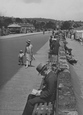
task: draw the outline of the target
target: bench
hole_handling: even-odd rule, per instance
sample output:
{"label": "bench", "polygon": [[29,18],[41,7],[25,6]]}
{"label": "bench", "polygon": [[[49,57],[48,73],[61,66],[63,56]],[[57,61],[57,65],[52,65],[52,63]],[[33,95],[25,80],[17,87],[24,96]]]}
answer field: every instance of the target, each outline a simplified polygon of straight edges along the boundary
{"label": "bench", "polygon": [[32,115],[54,115],[54,106],[50,101],[49,103],[45,102],[47,103],[42,104],[44,103],[37,104],[35,105]]}
{"label": "bench", "polygon": [[[52,102],[49,102],[47,103],[46,101],[45,103],[40,103],[39,104],[37,103],[37,104],[35,104],[32,115],[56,115],[54,114],[56,110],[56,89],[54,94],[53,101]],[[55,87],[57,87],[56,85]],[[57,84],[56,84],[57,85]]]}
{"label": "bench", "polygon": [[[32,115],[56,115],[54,114],[56,111],[56,89],[51,103],[49,100],[49,102],[41,103],[38,104],[38,103],[35,104]],[[57,85],[56,83],[56,85],[55,88]]]}

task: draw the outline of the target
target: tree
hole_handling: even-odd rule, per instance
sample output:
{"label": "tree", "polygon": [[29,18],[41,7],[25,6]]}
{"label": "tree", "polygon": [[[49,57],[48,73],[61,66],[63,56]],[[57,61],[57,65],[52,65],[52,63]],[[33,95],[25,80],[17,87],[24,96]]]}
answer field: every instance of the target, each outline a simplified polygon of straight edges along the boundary
{"label": "tree", "polygon": [[64,21],[61,27],[61,29],[66,30],[66,29],[70,29],[72,27],[72,23],[69,21]]}
{"label": "tree", "polygon": [[22,23],[22,19],[18,18],[16,18],[16,22],[18,23]]}
{"label": "tree", "polygon": [[8,25],[13,23],[11,18],[5,18],[4,22],[4,26],[7,27]]}
{"label": "tree", "polygon": [[41,28],[45,28],[45,22],[41,22],[40,24]]}
{"label": "tree", "polygon": [[2,23],[0,19],[0,28],[2,28]]}
{"label": "tree", "polygon": [[1,16],[0,19],[0,27],[2,28],[4,25],[4,16]]}
{"label": "tree", "polygon": [[81,24],[77,22],[78,23],[74,23],[73,27],[76,28],[82,26],[82,24]]}
{"label": "tree", "polygon": [[35,26],[36,29],[41,29],[40,22],[37,22]]}
{"label": "tree", "polygon": [[27,23],[27,19],[25,18],[23,18],[22,21],[23,23]]}
{"label": "tree", "polygon": [[55,29],[56,27],[55,23],[51,21],[50,21],[46,23],[45,27],[49,29]]}
{"label": "tree", "polygon": [[17,22],[15,21],[17,20],[13,17],[11,18],[13,23]]}
{"label": "tree", "polygon": [[37,21],[35,20],[33,20],[32,23],[36,29],[36,27]]}

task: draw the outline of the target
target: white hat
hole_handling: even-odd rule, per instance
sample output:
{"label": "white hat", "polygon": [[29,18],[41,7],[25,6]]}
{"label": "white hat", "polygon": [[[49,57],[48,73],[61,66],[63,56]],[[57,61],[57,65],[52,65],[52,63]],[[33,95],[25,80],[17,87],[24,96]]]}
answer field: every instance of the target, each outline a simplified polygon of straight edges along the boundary
{"label": "white hat", "polygon": [[31,41],[29,39],[25,42],[27,43],[30,43]]}

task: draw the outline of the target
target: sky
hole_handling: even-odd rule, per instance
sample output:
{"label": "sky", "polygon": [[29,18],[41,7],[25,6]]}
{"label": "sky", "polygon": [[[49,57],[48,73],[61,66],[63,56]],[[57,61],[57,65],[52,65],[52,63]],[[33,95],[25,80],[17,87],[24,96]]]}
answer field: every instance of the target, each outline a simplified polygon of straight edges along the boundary
{"label": "sky", "polygon": [[83,21],[83,0],[0,0],[0,16],[6,16],[24,18],[46,18],[58,20],[68,20]]}

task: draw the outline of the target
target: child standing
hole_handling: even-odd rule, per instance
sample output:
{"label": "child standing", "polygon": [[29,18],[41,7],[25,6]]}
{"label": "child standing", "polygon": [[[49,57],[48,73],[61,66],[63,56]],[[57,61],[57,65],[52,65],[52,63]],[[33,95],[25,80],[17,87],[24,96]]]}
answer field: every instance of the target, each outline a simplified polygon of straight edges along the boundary
{"label": "child standing", "polygon": [[19,65],[23,65],[24,64],[23,61],[24,54],[22,50],[20,50],[19,53],[18,57]]}

